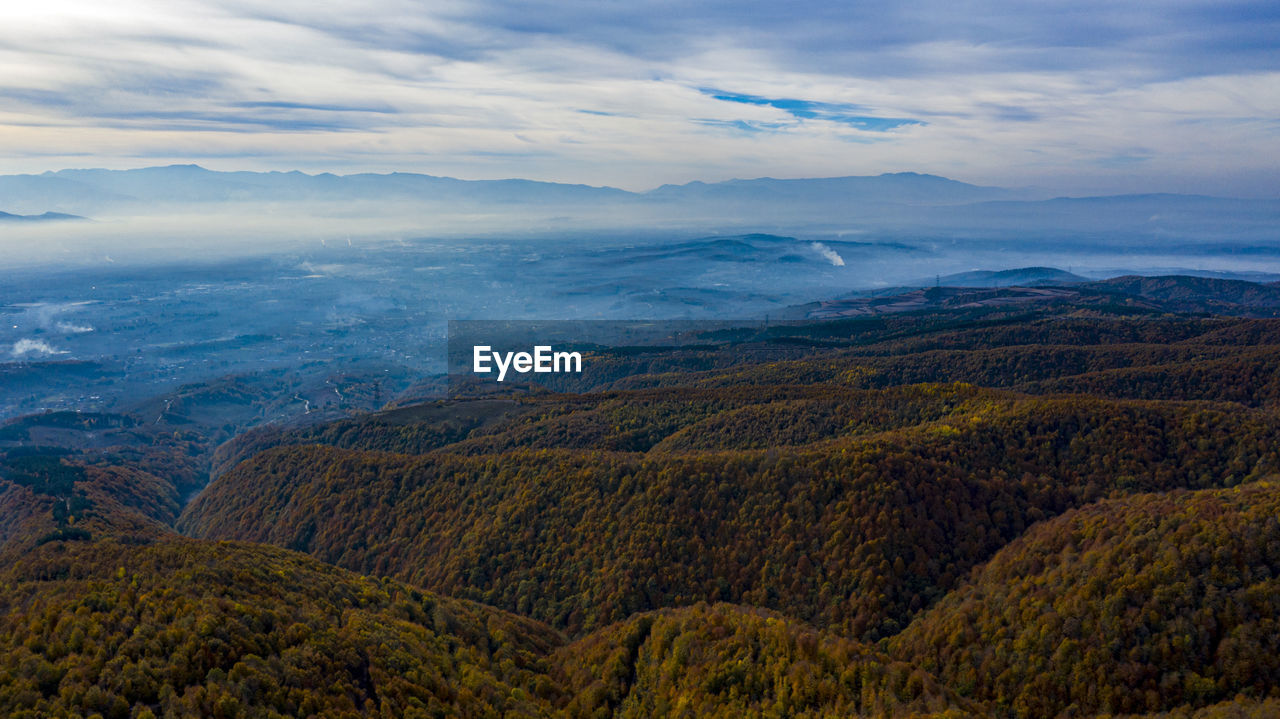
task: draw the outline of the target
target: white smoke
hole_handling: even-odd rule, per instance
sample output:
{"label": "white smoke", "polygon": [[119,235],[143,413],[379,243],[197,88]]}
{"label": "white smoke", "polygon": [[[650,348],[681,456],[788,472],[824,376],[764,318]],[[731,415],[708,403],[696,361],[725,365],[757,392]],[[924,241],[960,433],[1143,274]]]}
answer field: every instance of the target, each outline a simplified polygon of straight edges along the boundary
{"label": "white smoke", "polygon": [[64,334],[78,334],[92,332],[96,329],[90,324],[62,319],[63,315],[80,310],[83,306],[95,304],[95,301],[74,301],[70,302],[53,303],[39,302],[22,304],[23,312],[19,317],[17,324],[33,327],[49,331],[54,331]]}
{"label": "white smoke", "polygon": [[58,330],[65,333],[85,333],[94,331],[94,327],[87,325],[78,325],[67,322],[60,322],[62,321],[56,323],[55,327]]}
{"label": "white smoke", "polygon": [[810,247],[837,268],[845,266],[845,261],[837,252],[820,242],[813,242]]}
{"label": "white smoke", "polygon": [[11,355],[16,358],[23,357],[27,355],[46,356],[62,354],[67,354],[67,352],[57,350],[44,341],[28,339],[21,339],[14,343],[11,351]]}

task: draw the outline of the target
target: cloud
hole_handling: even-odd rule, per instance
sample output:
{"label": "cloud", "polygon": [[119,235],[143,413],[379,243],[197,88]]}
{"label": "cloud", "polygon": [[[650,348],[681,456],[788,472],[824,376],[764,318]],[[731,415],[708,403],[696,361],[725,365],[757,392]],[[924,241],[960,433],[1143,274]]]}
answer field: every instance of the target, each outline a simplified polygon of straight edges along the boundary
{"label": "cloud", "polygon": [[[664,2],[599,3],[588,0],[499,0],[467,3],[454,9],[449,17],[458,22],[490,29],[491,49],[536,39],[555,39],[588,45],[653,62],[680,61],[727,42],[762,50],[783,71],[865,77],[892,77],[1015,70],[1078,71],[1121,64],[1162,79],[1274,69],[1274,51],[1280,24],[1280,13],[1273,4],[1258,2],[1167,1],[1125,6],[1103,0],[1050,0],[1034,3],[1000,0],[983,3],[981,7],[937,0],[902,3],[832,3],[821,0],[797,0],[784,4],[763,0],[714,0],[682,4],[675,10]],[[942,44],[970,49],[937,66],[922,48]]]}
{"label": "cloud", "polygon": [[[8,3],[0,15],[0,173],[92,165],[123,167],[218,158],[216,169],[410,170],[472,178],[519,176],[643,189],[667,182],[736,177],[870,174],[909,169],[989,184],[1166,189],[1175,181],[1247,190],[1276,172],[1269,159],[1280,152],[1274,121],[1280,110],[1280,5],[1183,0],[1127,5],[1099,1],[987,2],[981,12],[955,2],[851,3],[707,0],[675,6],[654,0],[603,3],[592,0],[479,0],[425,4],[408,0],[320,3],[284,0],[266,5],[248,0],[119,0],[108,5],[81,0],[52,0],[37,4]],[[1139,144],[1150,162],[1122,164],[1104,160],[1128,155]]]}
{"label": "cloud", "polygon": [[343,113],[350,112],[384,114],[393,114],[397,111],[389,106],[384,105],[375,107],[370,106],[364,107],[359,106],[312,104],[296,102],[272,101],[258,101],[256,102],[242,102],[234,103],[234,106],[248,109],[274,109],[301,110],[323,112],[336,112]]}
{"label": "cloud", "polygon": [[776,132],[794,126],[794,123],[778,122],[761,122],[741,120],[732,120],[701,118],[695,118],[692,122],[709,127],[730,129],[748,133]]}

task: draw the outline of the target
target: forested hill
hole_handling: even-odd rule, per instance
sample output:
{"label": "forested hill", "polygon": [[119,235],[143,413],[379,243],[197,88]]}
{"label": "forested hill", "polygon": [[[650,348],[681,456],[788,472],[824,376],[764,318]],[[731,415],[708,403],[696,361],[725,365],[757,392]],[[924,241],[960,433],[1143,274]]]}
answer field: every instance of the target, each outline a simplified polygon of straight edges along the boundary
{"label": "forested hill", "polygon": [[0,608],[0,708],[12,716],[681,716],[1270,717],[1280,711],[1280,554],[1280,320],[1181,314],[1138,304],[1056,301],[1034,305],[981,305],[752,328],[702,347],[600,354],[606,370],[590,392],[539,391],[401,407],[307,427],[261,429],[235,439],[216,454],[221,475],[183,507],[184,462],[162,457],[192,451],[172,432],[145,452],[9,448],[0,462]]}
{"label": "forested hill", "polygon": [[1114,310],[1122,307],[1130,310],[1211,314],[1250,317],[1280,317],[1280,285],[1240,279],[1178,275],[1152,277],[1129,275],[1093,281],[1051,268],[1024,268],[1002,272],[970,272],[938,279],[939,285],[890,288],[856,292],[844,297],[797,307],[792,314],[811,319],[827,319],[913,312],[990,307],[1061,305],[1090,306]]}
{"label": "forested hill", "polygon": [[0,571],[0,712],[7,717],[86,716],[119,717],[491,717],[569,717],[678,715],[735,717],[763,712],[781,716],[981,716],[976,704],[962,700],[927,674],[867,646],[758,610],[727,605],[699,605],[638,617],[572,643],[544,624],[480,605],[444,597],[390,580],[362,577],[293,552],[260,545],[205,542],[170,536],[140,545],[103,538],[90,542],[47,543]]}
{"label": "forested hill", "polygon": [[[309,552],[359,572],[385,574],[532,616],[575,634],[621,620],[634,612],[698,601],[726,601],[767,607],[866,640],[888,637],[1029,525],[1071,507],[1128,492],[1235,485],[1280,468],[1280,429],[1266,412],[1197,405],[1077,399],[973,400],[962,404],[948,388],[925,385],[918,390],[953,408],[943,419],[905,428],[766,449],[653,450],[645,453],[576,449],[512,449],[466,457],[444,452],[412,456],[304,446],[265,451],[222,477],[190,506],[178,526],[200,537],[262,541]],[[733,445],[749,441],[731,430],[813,439],[791,426],[763,425],[778,416],[771,402],[692,435]],[[856,414],[861,403],[853,396],[844,403],[811,401],[788,407],[805,425],[816,417],[834,431],[855,428],[817,413]]]}
{"label": "forested hill", "polygon": [[914,660],[966,695],[991,702],[1001,713],[1048,717],[1071,705],[1086,713],[1105,710],[1136,712],[1165,706],[1271,693],[1280,670],[1280,487],[1268,480],[1226,489],[1145,494],[1093,504],[1039,524],[1005,548],[961,586],[890,642],[897,655]]}

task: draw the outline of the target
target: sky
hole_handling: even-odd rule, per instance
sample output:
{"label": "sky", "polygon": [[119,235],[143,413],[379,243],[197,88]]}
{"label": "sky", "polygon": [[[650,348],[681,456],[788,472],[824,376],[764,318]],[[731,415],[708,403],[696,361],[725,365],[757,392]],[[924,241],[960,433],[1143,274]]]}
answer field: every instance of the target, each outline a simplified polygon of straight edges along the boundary
{"label": "sky", "polygon": [[760,177],[823,177],[905,171],[927,172],[979,184],[1042,188],[1072,194],[1161,191],[1280,198],[1280,2],[1128,2],[1089,0],[875,2],[608,0],[437,1],[197,0],[44,0],[0,5],[0,174],[88,167],[126,168],[191,162],[219,170],[408,171],[472,179],[518,177],[645,190],[666,183]]}

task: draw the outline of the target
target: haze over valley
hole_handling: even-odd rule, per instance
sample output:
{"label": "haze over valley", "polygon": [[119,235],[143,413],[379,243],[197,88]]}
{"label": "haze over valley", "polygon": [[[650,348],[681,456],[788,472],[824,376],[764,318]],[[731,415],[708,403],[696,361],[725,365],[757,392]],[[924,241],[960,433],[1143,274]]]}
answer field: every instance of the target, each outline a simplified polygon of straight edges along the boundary
{"label": "haze over valley", "polygon": [[289,397],[276,399],[252,421],[272,421],[343,406],[341,381],[373,387],[384,402],[442,372],[445,323],[451,319],[756,319],[800,316],[794,308],[854,293],[897,292],[942,281],[965,287],[1037,283],[1036,277],[962,274],[1040,266],[1058,268],[1082,281],[1131,274],[1188,274],[1267,281],[1280,278],[1279,201],[1160,195],[1041,199],[1032,191],[982,187],[915,173],[808,180],[757,180],[665,186],[645,193],[527,181],[470,182],[413,174],[335,176],[294,173],[220,173],[189,165],[128,171],[70,171],[0,178],[0,197],[18,218],[0,225],[6,272],[0,280],[0,362],[8,378],[0,403],[4,417],[47,409],[122,409],[190,383],[259,375],[288,377]]}

